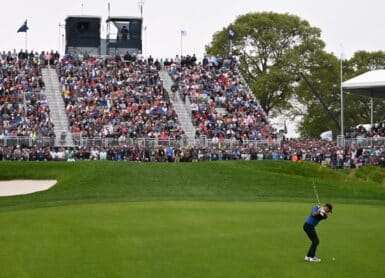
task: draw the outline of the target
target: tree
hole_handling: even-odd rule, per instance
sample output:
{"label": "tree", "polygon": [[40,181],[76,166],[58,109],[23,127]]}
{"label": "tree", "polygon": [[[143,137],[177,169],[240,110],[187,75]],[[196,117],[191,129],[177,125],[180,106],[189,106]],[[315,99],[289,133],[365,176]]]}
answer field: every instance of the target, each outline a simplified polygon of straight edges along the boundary
{"label": "tree", "polygon": [[[340,119],[340,61],[336,56],[324,50],[324,44],[320,37],[321,30],[310,26],[308,22],[294,15],[263,12],[261,13],[251,13],[240,16],[231,24],[213,35],[212,42],[206,46],[206,52],[211,55],[225,56],[230,53],[238,57],[240,70],[249,86],[258,99],[262,107],[270,117],[284,112],[290,116],[299,116],[303,117],[299,130],[302,136],[317,137],[324,131],[331,129],[335,135],[340,133],[339,123]],[[358,51],[351,59],[343,61],[343,81],[369,70],[380,68],[385,68],[385,51],[370,52]],[[358,124],[370,122],[370,106],[369,99],[351,94],[344,94],[344,127],[352,127]],[[382,120],[385,114],[385,100],[374,100],[375,122]],[[314,95],[303,77],[305,77],[311,85],[320,95],[328,111],[327,113],[319,101]],[[236,31],[236,36],[229,45],[228,33],[230,29]]]}
{"label": "tree", "polygon": [[[319,92],[333,115],[339,120],[340,116],[340,67],[338,58],[331,54],[324,53],[322,57],[313,56],[319,61],[324,61],[320,64],[308,64],[310,74],[309,79],[314,86]],[[303,120],[300,125],[300,131],[303,136],[318,137],[321,132],[328,130],[332,130],[334,134],[340,134],[340,130],[328,116],[324,112],[316,99],[308,93],[306,93],[306,85],[301,81],[297,97],[300,103],[307,104],[308,110],[302,114]],[[385,67],[385,52],[379,51],[373,52],[359,51],[354,54],[352,58],[343,61],[343,80],[347,80],[368,71]],[[370,102],[368,97],[358,96],[354,94],[344,93],[344,125],[346,129],[360,124],[370,123]],[[374,122],[380,122],[383,118],[385,114],[385,100],[374,99]]]}
{"label": "tree", "polygon": [[347,80],[365,72],[378,69],[385,69],[385,51],[376,51],[372,52],[362,51],[358,51],[354,53],[351,59],[348,60],[344,69],[344,75]]}
{"label": "tree", "polygon": [[297,101],[303,105],[307,109],[297,110],[292,110],[293,114],[304,117],[299,127],[299,130],[302,136],[318,138],[321,133],[328,130],[332,130],[334,135],[340,132],[339,114],[340,116],[340,89],[338,80],[340,79],[339,74],[339,61],[334,55],[321,50],[315,52],[304,68],[305,70],[304,76],[310,84],[319,95],[329,112],[326,112],[319,99],[315,97],[306,81],[302,78],[299,82],[296,95]]}
{"label": "tree", "polygon": [[[279,113],[285,110],[289,110],[293,108],[290,101],[295,93],[297,85],[296,79],[297,79],[299,72],[303,71],[308,60],[313,56],[315,52],[324,48],[324,44],[320,37],[320,29],[310,26],[308,22],[293,15],[268,12],[252,13],[240,16],[231,24],[213,35],[212,42],[206,48],[207,54],[224,56],[230,53],[237,56],[239,60],[239,68],[249,86],[259,100],[262,107],[268,115],[274,112]],[[231,29],[236,31],[236,35],[229,49],[228,32]]]}
{"label": "tree", "polygon": [[[378,69],[385,69],[385,51],[379,51],[370,52],[364,51],[357,51],[352,57],[352,58],[348,60],[344,69],[344,80],[347,80],[365,72]],[[370,123],[370,101],[369,97],[346,93],[345,97],[352,104],[345,108],[347,116],[349,116],[357,120],[346,127],[351,127],[358,124]],[[373,99],[374,123],[382,121],[385,115],[385,99]]]}

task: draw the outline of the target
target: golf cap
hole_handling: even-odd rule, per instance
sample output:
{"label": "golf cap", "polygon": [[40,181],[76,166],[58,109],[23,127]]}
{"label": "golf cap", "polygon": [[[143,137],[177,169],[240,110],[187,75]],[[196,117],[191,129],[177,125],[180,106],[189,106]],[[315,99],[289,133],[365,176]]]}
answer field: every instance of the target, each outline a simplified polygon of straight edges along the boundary
{"label": "golf cap", "polygon": [[328,207],[330,211],[331,213],[333,209],[333,205],[329,203],[327,203],[326,202],[325,207]]}

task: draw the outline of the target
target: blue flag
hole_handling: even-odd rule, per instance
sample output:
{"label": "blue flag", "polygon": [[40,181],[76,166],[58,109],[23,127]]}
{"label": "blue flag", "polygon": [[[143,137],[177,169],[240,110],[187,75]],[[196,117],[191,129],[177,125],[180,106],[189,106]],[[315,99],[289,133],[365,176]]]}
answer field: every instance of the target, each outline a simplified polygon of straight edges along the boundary
{"label": "blue flag", "polygon": [[26,19],[24,23],[17,31],[17,33],[22,32],[27,32],[28,28],[29,29],[27,25],[27,21]]}
{"label": "blue flag", "polygon": [[231,28],[228,30],[228,38],[229,40],[233,40],[235,38],[236,34],[235,30]]}

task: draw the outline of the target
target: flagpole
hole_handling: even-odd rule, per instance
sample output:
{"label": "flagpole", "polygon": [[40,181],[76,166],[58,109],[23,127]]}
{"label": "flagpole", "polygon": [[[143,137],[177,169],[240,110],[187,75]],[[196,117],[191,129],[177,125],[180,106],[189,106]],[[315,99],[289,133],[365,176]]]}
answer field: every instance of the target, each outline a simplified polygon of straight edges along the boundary
{"label": "flagpole", "polygon": [[27,40],[28,36],[27,38],[27,32],[29,28],[28,28],[27,24],[27,20],[26,19],[24,23],[17,31],[17,33],[22,32],[26,33],[25,34],[25,49],[27,52],[28,45]]}
{"label": "flagpole", "polygon": [[144,26],[144,56],[147,55],[147,26]]}
{"label": "flagpole", "polygon": [[140,13],[141,18],[143,18],[143,10],[144,2],[145,1],[141,0],[138,2]]}
{"label": "flagpole", "polygon": [[340,92],[341,106],[340,111],[341,109],[341,117],[340,121],[341,131],[341,136],[344,136],[344,98],[342,85],[343,79],[343,70],[342,53],[342,44],[341,46],[340,63]]}
{"label": "flagpole", "polygon": [[62,54],[65,55],[66,54],[65,43],[64,34],[62,34],[62,42],[61,46]]}
{"label": "flagpole", "polygon": [[180,34],[180,40],[181,54],[181,58],[183,54],[183,32],[181,29]]}
{"label": "flagpole", "polygon": [[58,25],[59,30],[57,31],[59,31],[58,42],[58,51],[61,52],[61,26],[60,21]]}
{"label": "flagpole", "polygon": [[374,109],[373,97],[371,95],[370,99],[371,109],[371,118],[370,116],[371,120],[371,127],[373,127],[374,117],[373,111]]}

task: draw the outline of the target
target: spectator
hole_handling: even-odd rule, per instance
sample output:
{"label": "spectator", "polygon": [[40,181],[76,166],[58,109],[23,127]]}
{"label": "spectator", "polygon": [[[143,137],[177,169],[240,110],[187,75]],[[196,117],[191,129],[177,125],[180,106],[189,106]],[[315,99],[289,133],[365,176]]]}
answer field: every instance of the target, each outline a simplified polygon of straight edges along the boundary
{"label": "spectator", "polygon": [[139,63],[131,61],[119,61],[108,59],[99,59],[91,58],[82,62],[64,57],[59,64],[58,69],[63,90],[63,95],[70,123],[71,130],[76,136],[87,137],[106,137],[119,138],[124,141],[128,138],[157,138],[165,140],[172,139],[180,139],[184,133],[180,126],[175,112],[165,92],[156,67],[148,64],[148,61]]}
{"label": "spectator", "polygon": [[22,50],[18,53],[14,50],[13,54],[9,51],[7,54],[3,51],[0,62],[0,134],[13,137],[18,136],[30,137],[33,142],[39,137],[45,136],[50,137],[54,137],[54,126],[50,118],[44,83],[42,79],[41,68],[38,61],[34,60],[34,55]]}

